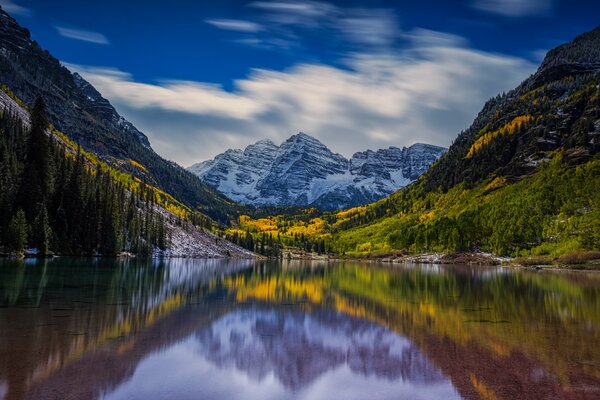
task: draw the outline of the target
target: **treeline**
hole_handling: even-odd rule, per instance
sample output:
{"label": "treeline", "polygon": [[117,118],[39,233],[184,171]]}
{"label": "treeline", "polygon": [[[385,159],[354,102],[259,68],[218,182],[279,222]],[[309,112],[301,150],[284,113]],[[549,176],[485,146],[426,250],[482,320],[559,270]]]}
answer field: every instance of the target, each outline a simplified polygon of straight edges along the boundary
{"label": "treeline", "polygon": [[227,240],[231,241],[239,246],[264,256],[269,257],[278,258],[283,255],[283,250],[292,248],[308,252],[312,252],[320,254],[325,254],[329,250],[324,239],[312,238],[304,234],[289,236],[283,236],[279,234],[275,235],[265,232],[252,234],[248,229],[241,235],[237,230],[232,234],[226,235]]}
{"label": "treeline", "polygon": [[239,246],[256,253],[268,257],[273,257],[277,258],[282,256],[282,244],[279,237],[275,237],[271,234],[264,233],[255,235],[255,236],[248,230],[243,234],[241,234],[236,231],[232,234],[226,235],[226,239]]}
{"label": "treeline", "polygon": [[156,210],[153,193],[143,187],[134,194],[98,165],[91,164],[80,151],[73,151],[47,135],[48,123],[44,101],[38,98],[31,112],[31,129],[26,129],[20,119],[8,110],[0,111],[0,246],[10,252],[21,252],[27,248],[36,248],[40,254],[58,253],[72,255],[113,255],[126,251],[142,255],[150,255],[154,248],[166,249],[169,241],[165,218]]}

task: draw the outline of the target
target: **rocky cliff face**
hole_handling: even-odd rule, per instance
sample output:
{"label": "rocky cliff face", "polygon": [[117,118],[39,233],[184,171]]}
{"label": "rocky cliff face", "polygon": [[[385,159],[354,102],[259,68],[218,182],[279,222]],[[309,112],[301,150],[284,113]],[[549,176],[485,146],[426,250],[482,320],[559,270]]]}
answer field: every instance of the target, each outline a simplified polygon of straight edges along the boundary
{"label": "rocky cliff face", "polygon": [[328,210],[352,207],[381,199],[418,178],[436,160],[444,153],[444,148],[423,144],[416,144],[408,148],[393,147],[376,151],[369,150],[354,154],[350,160],[334,153],[318,140],[303,133],[291,136],[280,147],[268,140],[259,141],[243,150],[229,150],[208,161],[193,165],[189,169],[203,181],[235,200],[243,203],[255,205],[298,206],[313,206]]}

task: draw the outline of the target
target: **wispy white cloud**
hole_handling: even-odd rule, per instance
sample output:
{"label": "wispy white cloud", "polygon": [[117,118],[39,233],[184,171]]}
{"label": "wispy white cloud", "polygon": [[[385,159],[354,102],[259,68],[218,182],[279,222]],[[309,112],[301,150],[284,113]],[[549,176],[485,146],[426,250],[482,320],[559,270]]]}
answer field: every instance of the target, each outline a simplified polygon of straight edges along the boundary
{"label": "wispy white cloud", "polygon": [[243,32],[260,32],[264,28],[259,24],[249,21],[230,19],[209,19],[204,22],[221,29],[228,30]]}
{"label": "wispy white cloud", "polygon": [[57,25],[55,27],[56,31],[57,29],[58,34],[64,37],[76,40],[88,42],[98,44],[106,45],[110,44],[108,38],[103,34],[96,32],[85,30],[65,27]]}
{"label": "wispy white cloud", "polygon": [[292,40],[283,38],[273,37],[267,37],[263,38],[255,37],[243,37],[245,38],[235,39],[234,42],[241,44],[263,49],[271,49],[288,50],[298,46],[298,43]]}
{"label": "wispy white cloud", "polygon": [[120,111],[150,137],[153,146],[162,155],[186,165],[211,157],[229,147],[242,147],[259,139],[268,138],[278,142],[299,131],[304,131],[317,137],[334,150],[349,155],[356,151],[371,148],[408,145],[417,141],[448,145],[458,132],[468,126],[485,100],[520,83],[535,68],[529,61],[515,57],[479,51],[468,47],[460,38],[426,30],[419,30],[408,34],[411,44],[407,50],[391,53],[356,53],[347,57],[345,69],[319,64],[302,64],[285,71],[255,70],[245,79],[236,81],[232,93],[218,86],[195,82],[160,82],[155,84],[136,82],[131,75],[119,71],[93,68],[70,67],[77,70],[115,104]]}
{"label": "wispy white cloud", "polygon": [[355,43],[378,46],[391,46],[400,35],[401,31],[396,20],[396,17],[393,11],[385,9],[377,9],[367,10],[353,9],[342,13],[336,19],[334,23],[337,28],[346,38]]}
{"label": "wispy white cloud", "polygon": [[127,103],[130,107],[139,109],[152,108],[195,114],[208,114],[243,120],[247,119],[263,110],[263,106],[259,103],[240,95],[227,92],[217,85],[195,82],[166,80],[155,84],[151,84],[135,82],[130,74],[111,68],[85,67],[66,63],[65,66],[89,78],[95,87],[100,88],[103,95],[118,102]]}
{"label": "wispy white cloud", "polygon": [[509,17],[520,17],[540,15],[544,15],[553,10],[555,0],[474,0],[473,7],[480,10]]}
{"label": "wispy white cloud", "polygon": [[290,14],[294,14],[314,17],[329,14],[335,11],[336,7],[328,3],[315,1],[257,1],[250,3],[251,7],[257,8],[273,12]]}
{"label": "wispy white cloud", "polygon": [[32,13],[31,9],[22,6],[15,3],[11,0],[0,0],[0,5],[4,10],[10,14],[14,15],[25,16],[30,16]]}
{"label": "wispy white cloud", "polygon": [[[390,46],[399,38],[401,31],[394,11],[390,9],[376,8],[365,9],[340,6],[325,2],[305,0],[292,2],[286,1],[256,1],[249,5],[266,13],[260,17],[265,21],[265,30],[275,37],[282,34],[288,35],[292,32],[301,29],[322,29],[324,40],[329,37],[335,40],[341,40],[350,44],[374,46]],[[268,41],[268,38],[260,38],[264,41]]]}

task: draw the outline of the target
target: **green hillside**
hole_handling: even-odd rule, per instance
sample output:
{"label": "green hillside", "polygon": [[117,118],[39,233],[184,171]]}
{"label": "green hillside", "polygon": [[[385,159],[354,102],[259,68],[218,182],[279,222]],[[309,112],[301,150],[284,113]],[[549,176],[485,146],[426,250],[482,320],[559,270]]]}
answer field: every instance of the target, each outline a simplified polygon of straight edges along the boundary
{"label": "green hillside", "polygon": [[541,254],[556,255],[600,248],[600,82],[598,49],[600,45],[600,28],[576,38],[573,42],[550,51],[540,69],[516,89],[489,101],[470,127],[458,136],[447,153],[414,184],[383,201],[347,212],[330,220],[333,248],[341,252],[356,254],[404,249],[415,252],[432,251],[454,252],[481,249],[504,255]]}
{"label": "green hillside", "polygon": [[[550,160],[545,162],[535,174],[511,185],[504,177],[490,178],[469,189],[465,183],[458,184],[446,192],[424,190],[425,180],[387,200],[359,210],[342,224],[342,228],[334,229],[333,247],[339,251],[348,254],[363,254],[373,252],[387,252],[393,249],[406,249],[414,252],[435,251],[451,252],[472,250],[478,248],[504,255],[535,254],[559,255],[572,252],[600,248],[600,156],[577,167],[569,167],[562,152],[557,152]],[[375,216],[382,213],[386,214],[381,219]]]}

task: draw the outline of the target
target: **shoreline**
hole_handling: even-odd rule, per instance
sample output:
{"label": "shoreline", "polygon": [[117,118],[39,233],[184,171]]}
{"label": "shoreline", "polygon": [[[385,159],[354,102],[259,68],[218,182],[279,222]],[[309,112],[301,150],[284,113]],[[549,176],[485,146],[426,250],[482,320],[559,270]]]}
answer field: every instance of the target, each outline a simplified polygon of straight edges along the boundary
{"label": "shoreline", "polygon": [[478,252],[461,252],[448,254],[442,253],[396,254],[353,256],[336,256],[304,254],[295,254],[290,257],[282,259],[292,260],[321,261],[357,261],[371,263],[392,265],[397,264],[459,265],[471,265],[488,267],[501,266],[531,270],[550,270],[575,271],[600,272],[600,258],[593,259],[585,262],[573,263],[532,263],[528,260],[533,260],[536,258],[520,258],[496,256],[490,253]]}
{"label": "shoreline", "polygon": [[256,254],[254,257],[208,256],[203,257],[180,255],[155,255],[144,257],[129,253],[124,253],[117,255],[62,255],[54,254],[48,255],[28,254],[0,253],[0,258],[19,260],[35,259],[40,260],[45,259],[49,260],[68,257],[83,258],[114,259],[184,259],[213,260],[247,260],[266,261],[270,260],[293,261],[316,261],[331,262],[352,261],[376,264],[395,265],[416,265],[420,264],[431,265],[467,265],[487,267],[493,267],[500,266],[527,270],[550,271],[565,271],[600,272],[600,258],[580,263],[567,264],[563,263],[554,264],[530,262],[537,259],[533,257],[522,260],[518,258],[496,256],[490,253],[476,252],[462,252],[449,254],[441,253],[366,255],[362,256],[346,255],[342,256],[311,253],[288,253],[280,257],[267,257]]}

